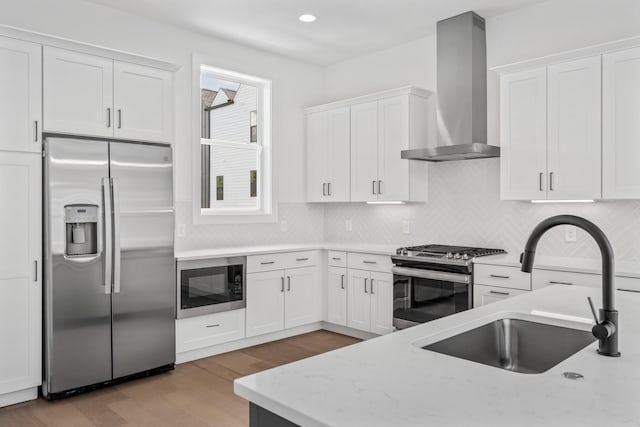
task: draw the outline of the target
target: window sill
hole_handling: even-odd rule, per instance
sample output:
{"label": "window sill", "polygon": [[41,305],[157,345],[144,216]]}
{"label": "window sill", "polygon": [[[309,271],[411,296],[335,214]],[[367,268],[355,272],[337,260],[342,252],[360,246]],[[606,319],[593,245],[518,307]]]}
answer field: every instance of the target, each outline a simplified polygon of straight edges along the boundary
{"label": "window sill", "polygon": [[275,223],[278,219],[277,213],[275,207],[271,213],[266,213],[262,211],[255,211],[251,212],[243,211],[213,212],[202,212],[200,208],[194,208],[193,220],[195,224],[239,224],[262,223]]}

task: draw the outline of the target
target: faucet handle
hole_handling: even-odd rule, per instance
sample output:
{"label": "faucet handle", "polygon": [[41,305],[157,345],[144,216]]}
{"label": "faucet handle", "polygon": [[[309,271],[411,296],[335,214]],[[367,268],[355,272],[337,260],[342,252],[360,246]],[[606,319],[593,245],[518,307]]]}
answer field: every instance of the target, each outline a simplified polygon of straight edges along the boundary
{"label": "faucet handle", "polygon": [[594,320],[597,326],[600,322],[591,298],[592,297],[587,297]]}

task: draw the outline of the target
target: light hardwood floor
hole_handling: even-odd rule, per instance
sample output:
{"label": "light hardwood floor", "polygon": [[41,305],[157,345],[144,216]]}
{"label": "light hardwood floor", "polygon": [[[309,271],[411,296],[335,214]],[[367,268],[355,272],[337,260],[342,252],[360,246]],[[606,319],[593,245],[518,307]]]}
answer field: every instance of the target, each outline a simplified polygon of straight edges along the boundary
{"label": "light hardwood floor", "polygon": [[41,427],[45,426],[68,427],[113,427],[126,426],[171,427],[248,426],[248,402],[233,393],[233,379],[359,342],[360,340],[326,331],[319,331],[178,365],[174,371],[109,387],[82,395],[58,401],[48,402],[42,399],[0,409],[0,427]]}

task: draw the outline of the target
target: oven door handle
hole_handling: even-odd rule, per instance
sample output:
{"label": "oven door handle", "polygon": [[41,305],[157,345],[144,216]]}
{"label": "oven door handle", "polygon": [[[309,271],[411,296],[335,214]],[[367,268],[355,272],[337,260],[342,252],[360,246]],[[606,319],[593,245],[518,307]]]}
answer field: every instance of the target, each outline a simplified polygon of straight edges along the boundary
{"label": "oven door handle", "polygon": [[435,271],[431,270],[426,270],[402,267],[392,267],[392,273],[399,275],[413,277],[445,281],[449,281],[457,283],[469,284],[471,275]]}

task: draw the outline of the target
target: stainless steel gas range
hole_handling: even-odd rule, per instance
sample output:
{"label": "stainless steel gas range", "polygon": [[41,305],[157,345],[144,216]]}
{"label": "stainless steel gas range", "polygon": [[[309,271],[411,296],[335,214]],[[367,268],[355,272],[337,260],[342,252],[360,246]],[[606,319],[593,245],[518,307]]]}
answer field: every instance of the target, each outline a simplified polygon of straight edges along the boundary
{"label": "stainless steel gas range", "polygon": [[422,246],[397,248],[396,255],[392,256],[394,280],[394,299],[393,324],[398,329],[402,329],[472,308],[473,304],[473,259],[482,256],[505,253],[503,249],[493,249],[439,245],[426,245]]}

